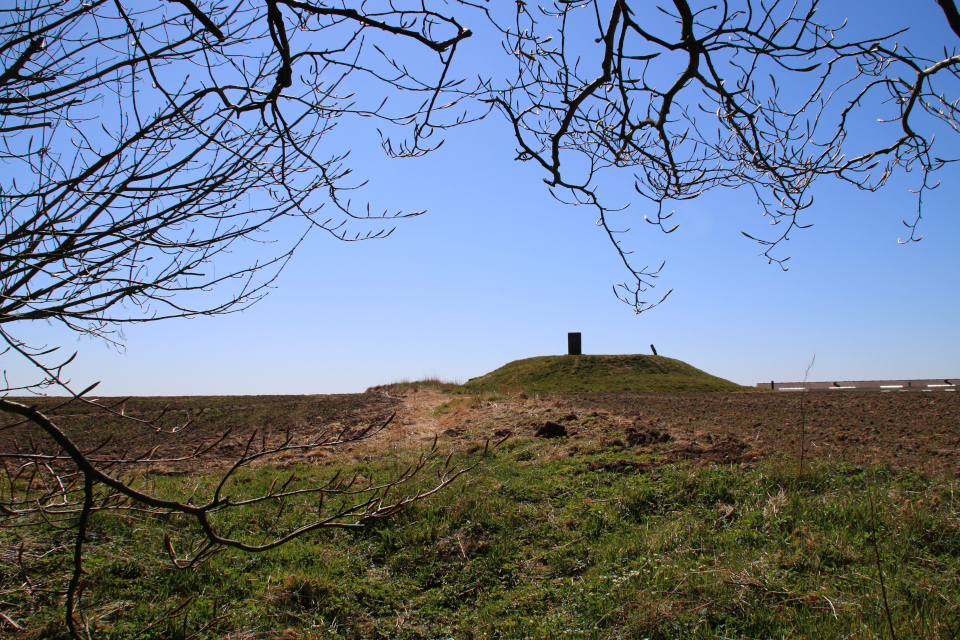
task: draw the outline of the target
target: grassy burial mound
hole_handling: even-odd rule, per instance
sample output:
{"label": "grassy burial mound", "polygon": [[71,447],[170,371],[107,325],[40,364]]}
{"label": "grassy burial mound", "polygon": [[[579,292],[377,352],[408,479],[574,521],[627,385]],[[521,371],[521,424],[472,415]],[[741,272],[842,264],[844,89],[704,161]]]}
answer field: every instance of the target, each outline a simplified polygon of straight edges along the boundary
{"label": "grassy burial mound", "polygon": [[732,382],[709,374],[678,360],[666,356],[638,355],[613,355],[543,356],[514,361],[488,374],[469,380],[463,387],[479,390],[520,389],[535,392],[694,392],[735,391],[745,389]]}

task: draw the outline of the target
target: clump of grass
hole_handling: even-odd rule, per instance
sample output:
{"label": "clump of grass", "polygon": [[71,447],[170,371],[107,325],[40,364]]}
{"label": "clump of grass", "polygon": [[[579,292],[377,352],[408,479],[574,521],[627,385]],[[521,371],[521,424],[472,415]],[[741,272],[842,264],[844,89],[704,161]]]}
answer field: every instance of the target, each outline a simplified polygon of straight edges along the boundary
{"label": "clump of grass", "polygon": [[418,381],[418,384],[423,387],[435,388],[443,390],[452,389],[456,389],[461,386],[461,382],[458,380],[445,380],[437,376],[428,376]]}
{"label": "clump of grass", "polygon": [[432,389],[449,393],[458,393],[463,392],[462,386],[459,381],[444,380],[436,376],[431,376],[418,380],[401,379],[392,383],[371,387],[368,392],[380,390],[384,390],[396,394],[404,394],[410,392],[415,392],[421,389]]}
{"label": "clump of grass", "polygon": [[433,415],[438,417],[444,415],[454,413],[462,407],[471,403],[471,400],[466,398],[458,398],[442,403],[435,408],[433,412]]}
{"label": "clump of grass", "polygon": [[[444,415],[451,414],[464,407],[468,407],[472,409],[480,409],[497,403],[510,401],[519,397],[519,394],[514,394],[507,391],[491,392],[478,391],[473,390],[469,397],[460,397],[440,404],[433,410],[433,415],[438,417]],[[462,393],[464,389],[462,386],[459,390]]]}
{"label": "clump of grass", "polygon": [[285,610],[317,609],[322,607],[337,593],[337,587],[328,583],[321,583],[315,579],[305,578],[299,574],[293,573],[283,578],[281,584],[268,588],[266,603],[270,606]]}

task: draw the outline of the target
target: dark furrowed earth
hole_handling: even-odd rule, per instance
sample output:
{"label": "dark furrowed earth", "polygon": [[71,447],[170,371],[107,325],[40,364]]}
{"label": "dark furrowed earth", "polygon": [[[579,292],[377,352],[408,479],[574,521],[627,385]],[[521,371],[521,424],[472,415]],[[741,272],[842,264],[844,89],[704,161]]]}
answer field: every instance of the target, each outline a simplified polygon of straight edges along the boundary
{"label": "dark furrowed earth", "polygon": [[[77,402],[64,405],[61,398],[22,398],[13,400],[37,407],[61,429],[85,452],[94,452],[97,458],[135,458],[152,451],[150,458],[189,459],[174,463],[152,465],[152,470],[182,473],[227,465],[242,454],[248,442],[261,447],[265,436],[267,445],[277,445],[290,437],[293,445],[328,436],[356,434],[371,426],[383,424],[402,406],[402,401],[383,393],[369,393],[302,396],[204,396],[161,398],[99,399],[100,403],[112,407],[114,414]],[[10,453],[18,449],[29,450],[34,446],[45,453],[54,453],[53,443],[36,427],[16,415],[0,412],[0,453]],[[215,443],[213,449],[200,458],[191,458],[191,453]],[[122,412],[124,417],[113,415]]]}
{"label": "dark furrowed earth", "polygon": [[[797,456],[803,434],[805,459],[843,461],[855,464],[883,464],[951,477],[960,474],[960,395],[943,391],[887,393],[842,391],[798,393],[780,392],[717,393],[587,393],[497,398],[495,402],[425,390],[410,392],[381,390],[341,395],[160,398],[134,398],[122,405],[124,415],[155,419],[166,406],[160,433],[152,426],[95,413],[74,404],[58,409],[46,398],[41,406],[86,452],[100,445],[96,455],[104,457],[145,453],[159,446],[153,457],[179,458],[231,431],[228,436],[200,460],[152,466],[156,471],[182,473],[228,465],[240,455],[253,433],[268,434],[269,442],[278,443],[289,434],[299,444],[324,433],[355,433],[371,425],[383,424],[395,411],[400,413],[384,434],[396,441],[415,431],[422,436],[474,441],[513,433],[516,438],[549,434],[548,422],[564,432],[575,456],[578,442],[591,440],[627,456],[616,470],[642,469],[644,464],[629,461],[629,452],[662,454],[663,462],[748,463],[774,455]],[[52,448],[42,435],[27,425],[12,427],[15,416],[0,413],[0,451],[8,452],[33,440],[44,451]],[[433,410],[443,403],[458,403],[455,410],[437,417]],[[177,434],[165,433],[191,420],[195,421]],[[293,458],[285,463],[316,461],[316,457]]]}
{"label": "dark furrowed earth", "polygon": [[687,452],[678,446],[673,457],[694,458],[725,449],[739,450],[754,458],[776,453],[797,456],[801,445],[801,431],[805,442],[805,458],[812,460],[830,459],[858,464],[885,464],[953,477],[960,473],[960,395],[949,392],[874,392],[826,391],[803,393],[782,392],[678,394],[579,394],[567,396],[568,401],[584,410],[599,410],[631,418],[635,433],[665,431],[675,439],[686,442]]}

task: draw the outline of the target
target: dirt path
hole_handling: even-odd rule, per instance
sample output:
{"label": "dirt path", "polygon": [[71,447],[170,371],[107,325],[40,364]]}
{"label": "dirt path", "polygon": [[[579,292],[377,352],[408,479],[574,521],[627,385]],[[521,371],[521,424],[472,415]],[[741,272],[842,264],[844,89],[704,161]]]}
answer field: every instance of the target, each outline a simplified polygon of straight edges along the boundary
{"label": "dirt path", "polygon": [[398,445],[415,441],[427,442],[432,441],[435,436],[440,436],[444,428],[439,418],[433,414],[441,404],[452,400],[451,396],[433,389],[423,388],[416,391],[408,392],[405,396],[401,396],[403,404],[394,420],[397,424],[387,430],[380,437],[383,441]]}

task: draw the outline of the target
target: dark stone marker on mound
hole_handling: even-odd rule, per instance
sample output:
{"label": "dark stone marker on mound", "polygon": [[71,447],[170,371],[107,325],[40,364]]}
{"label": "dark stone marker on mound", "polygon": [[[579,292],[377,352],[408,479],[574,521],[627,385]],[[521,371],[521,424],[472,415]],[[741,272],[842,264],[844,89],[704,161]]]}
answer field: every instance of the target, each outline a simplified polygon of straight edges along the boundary
{"label": "dark stone marker on mound", "polygon": [[582,351],[581,346],[581,333],[577,332],[570,332],[568,335],[568,355],[581,355]]}
{"label": "dark stone marker on mound", "polygon": [[547,421],[534,433],[535,437],[544,438],[566,437],[568,435],[565,427],[557,422]]}

